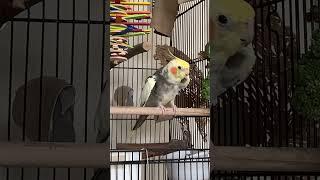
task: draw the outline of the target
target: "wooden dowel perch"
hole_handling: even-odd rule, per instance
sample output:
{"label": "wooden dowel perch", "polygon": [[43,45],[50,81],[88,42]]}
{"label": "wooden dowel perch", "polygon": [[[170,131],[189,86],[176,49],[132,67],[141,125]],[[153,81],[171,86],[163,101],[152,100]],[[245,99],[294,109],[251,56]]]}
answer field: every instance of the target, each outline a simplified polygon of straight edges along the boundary
{"label": "wooden dowel perch", "polygon": [[132,48],[128,49],[128,54],[126,56],[127,59],[129,59],[137,55],[148,51],[152,48],[152,44],[149,42],[144,42],[136,45]]}
{"label": "wooden dowel perch", "polygon": [[[161,109],[156,107],[112,107],[110,108],[110,112],[111,114],[126,115],[162,115],[162,113]],[[209,109],[201,108],[177,108],[176,115],[177,116],[199,116],[206,117],[210,116],[210,111]],[[164,113],[163,115],[174,115],[174,112],[172,108],[166,108]]]}
{"label": "wooden dowel perch", "polygon": [[276,171],[281,172],[291,172],[295,171],[306,172],[320,172],[320,149],[304,148],[278,148],[256,147],[232,147],[218,146],[213,148],[213,154],[211,151],[211,160],[214,164],[213,169],[218,170],[224,170],[247,171],[267,171],[272,172]]}
{"label": "wooden dowel perch", "polygon": [[[106,144],[84,144],[62,143],[0,143],[0,166],[7,167],[59,167],[63,168],[67,167],[74,168],[102,168],[107,166],[109,157],[110,155]],[[320,149],[304,148],[280,148],[248,147],[231,147],[219,146],[214,148],[211,159],[214,163],[214,169],[219,170],[255,171],[276,171],[291,172],[295,171],[306,172],[320,172]]]}
{"label": "wooden dowel perch", "polygon": [[[144,42],[136,45],[132,48],[128,49],[127,53],[126,58],[129,59],[137,55],[142,53],[147,52],[152,48],[152,44],[149,42]],[[110,61],[110,67],[111,69],[123,62],[125,61],[121,61],[113,62],[115,61]]]}
{"label": "wooden dowel perch", "polygon": [[109,161],[109,152],[107,144],[84,144],[62,143],[0,143],[0,166],[5,167],[55,167],[86,168],[101,168],[106,167]]}

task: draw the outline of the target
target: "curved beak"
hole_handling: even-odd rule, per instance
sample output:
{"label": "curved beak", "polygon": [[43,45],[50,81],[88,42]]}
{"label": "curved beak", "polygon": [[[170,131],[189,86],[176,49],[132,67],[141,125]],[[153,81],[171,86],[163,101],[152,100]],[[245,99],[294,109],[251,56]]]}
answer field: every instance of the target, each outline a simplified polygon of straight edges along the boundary
{"label": "curved beak", "polygon": [[249,45],[251,42],[250,40],[244,39],[240,39],[241,43],[241,45],[245,47]]}
{"label": "curved beak", "polygon": [[241,40],[244,44],[246,46],[252,42],[254,38],[254,19],[250,19],[252,20],[248,21],[247,28],[247,35],[245,39],[243,39],[245,41],[242,41],[242,39]]}
{"label": "curved beak", "polygon": [[188,76],[190,73],[190,69],[188,68],[187,67],[185,75]]}

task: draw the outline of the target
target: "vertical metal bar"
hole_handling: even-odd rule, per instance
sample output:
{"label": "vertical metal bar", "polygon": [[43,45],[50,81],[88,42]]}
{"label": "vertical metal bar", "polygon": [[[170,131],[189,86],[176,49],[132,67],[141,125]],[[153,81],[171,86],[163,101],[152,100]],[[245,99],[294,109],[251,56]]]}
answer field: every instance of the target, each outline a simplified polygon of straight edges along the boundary
{"label": "vertical metal bar", "polygon": [[[57,15],[57,19],[56,36],[56,68],[55,66],[56,70],[54,71],[56,71],[55,75],[57,79],[59,76],[59,47],[61,46],[59,46],[60,24],[59,25],[60,17],[60,0],[57,0],[57,10],[56,8]],[[53,180],[57,179],[56,178],[56,168],[53,168]]]}
{"label": "vertical metal bar", "polygon": [[281,111],[282,105],[282,95],[283,97],[282,91],[284,91],[280,88],[282,88],[281,83],[281,72],[280,65],[281,67],[280,50],[280,40],[278,32],[272,32],[275,34],[276,38],[276,48],[275,46],[277,57],[277,65],[278,83],[277,81],[278,87],[278,95],[279,99],[278,106],[278,126],[278,146],[282,146],[282,126],[282,122],[286,120],[282,119],[282,115]]}
{"label": "vertical metal bar", "polygon": [[[260,18],[261,24],[261,43],[263,51],[262,51],[263,53],[261,54],[262,62],[261,67],[262,65],[262,76],[261,74],[262,80],[262,89],[264,106],[264,114],[263,119],[264,129],[263,134],[264,132],[264,144],[267,144],[265,140],[266,139],[268,127],[266,124],[267,122],[268,106],[267,102],[268,103],[267,93],[268,93],[267,89],[266,76],[265,67],[266,69],[266,64],[264,60],[265,59],[265,55],[264,51],[265,47],[264,41],[265,43],[265,34],[264,30],[265,26],[265,22],[264,7],[263,7],[260,9],[261,19]],[[260,1],[260,5],[262,5],[264,1]],[[258,30],[254,31],[257,32],[257,31]]]}
{"label": "vertical metal bar", "polygon": [[[86,54],[86,78],[85,83],[86,81],[85,88],[85,122],[84,143],[87,143],[88,137],[88,101],[89,81],[89,69],[90,47],[90,28],[91,20],[90,15],[91,9],[90,0],[88,0],[87,3],[87,16],[88,20],[87,27],[87,31]],[[84,180],[88,179],[87,178],[87,170],[88,169],[84,168]]]}
{"label": "vertical metal bar", "polygon": [[[71,39],[72,43],[71,48],[71,59],[70,76],[70,82],[73,86],[74,80],[74,51],[75,47],[74,49],[75,43],[75,23],[73,23],[72,24],[72,35]],[[75,6],[76,0],[72,0],[72,18],[73,22],[75,21]],[[68,180],[72,179],[71,178],[71,170],[69,167],[67,170],[67,176]],[[74,114],[72,117],[72,122],[74,122]]]}
{"label": "vertical metal bar", "polygon": [[57,27],[56,32],[56,75],[57,79],[59,75],[59,43],[60,27],[60,22],[59,24],[60,18],[60,0],[57,0],[57,25],[56,29]]}
{"label": "vertical metal bar", "polygon": [[[296,17],[295,15],[296,24],[295,22],[296,26],[296,38],[297,42],[296,43],[297,47],[296,56],[298,58],[297,60],[299,59],[300,55],[300,30],[299,23],[300,25],[299,17],[300,13],[299,12],[299,1],[297,0],[295,0],[295,9]],[[293,135],[294,139],[293,137],[294,146],[296,146],[296,123],[297,123],[296,121],[297,119],[294,120],[293,128],[294,130]],[[294,74],[293,75],[294,77]]]}
{"label": "vertical metal bar", "polygon": [[312,147],[316,147],[314,148],[318,147],[318,131],[317,133],[318,129],[317,126],[319,125],[318,122],[317,123],[314,119],[314,126],[313,124],[314,130],[314,146]]}
{"label": "vertical metal bar", "polygon": [[221,113],[220,102],[221,102],[219,97],[217,97],[217,104],[215,108],[216,108],[216,111],[214,112],[217,112],[217,119],[216,119],[218,130],[216,136],[217,134],[217,145],[221,145],[222,144],[221,141],[221,128],[222,130],[221,126],[222,122],[221,124]]}
{"label": "vertical metal bar", "polygon": [[[261,128],[261,123],[262,125],[261,118],[261,109],[260,104],[261,106],[260,95],[260,88],[259,77],[260,79],[259,72],[259,66],[261,65],[259,61],[257,60],[256,59],[255,78],[255,82],[256,100],[256,128],[258,132],[257,135],[258,135],[257,140],[257,141],[260,145],[262,141],[261,135],[263,132]],[[255,31],[253,32],[256,32],[257,28],[258,28],[257,23],[255,23],[254,26]],[[253,6],[256,6],[257,4],[256,0],[253,0]],[[254,41],[253,43],[256,48],[257,46],[257,41]],[[255,22],[258,22],[257,21],[257,16],[255,16]]]}
{"label": "vertical metal bar", "polygon": [[[104,84],[104,74],[105,70],[109,71],[110,74],[110,72],[109,68],[106,68],[105,65],[110,66],[109,65],[108,63],[105,64],[105,48],[106,42],[105,44],[106,38],[106,29],[107,31],[106,24],[106,12],[107,14],[106,7],[106,2],[107,4],[106,0],[102,0],[103,6],[103,19],[102,36],[103,34],[102,39],[102,53],[101,57],[102,62],[100,63],[102,63],[101,70],[101,91],[103,90]],[[72,0],[74,1],[76,0]],[[109,33],[108,34],[109,36]],[[107,47],[108,49],[108,46]]]}
{"label": "vertical metal bar", "polygon": [[229,144],[227,142],[228,138],[227,129],[227,120],[226,115],[227,117],[227,111],[226,106],[227,102],[226,101],[230,99],[228,98],[227,100],[226,96],[229,92],[227,91],[226,93],[222,94],[223,112],[223,125],[224,133],[222,137],[223,137],[224,141],[223,140],[223,145],[227,146],[225,145]]}
{"label": "vertical metal bar", "polygon": [[[8,138],[7,139],[9,143],[11,140],[11,116],[12,94],[12,90],[13,72],[13,49],[14,31],[14,21],[11,21],[10,38],[10,57],[9,74],[9,80],[8,82],[9,86],[8,107],[8,122],[7,126],[8,134],[7,133]],[[9,180],[10,178],[10,169],[8,168],[6,168],[6,180]]]}
{"label": "vertical metal bar", "polygon": [[[27,97],[27,88],[29,64],[29,47],[30,29],[30,8],[28,5],[27,10],[27,33],[26,46],[26,50],[25,63],[26,61],[25,68],[25,77],[24,82],[25,86],[24,91],[24,105],[23,116],[23,120],[22,141],[25,141],[26,133],[26,115]],[[24,168],[22,168],[21,171],[21,180],[25,179],[24,178]]]}
{"label": "vertical metal bar", "polygon": [[[294,80],[294,75],[295,77],[294,70],[295,72],[294,65],[295,62],[294,57],[294,50],[293,45],[294,41],[293,32],[293,15],[292,0],[289,0],[289,24],[291,28],[290,29],[290,51],[291,49],[290,57],[291,63],[290,61],[291,67],[291,76],[290,74],[291,80],[290,84],[291,86],[291,92],[295,91],[294,90],[294,85],[295,87]],[[293,145],[295,148],[295,126],[294,128],[295,120],[295,113],[293,109],[292,112],[292,130],[293,128],[292,135]]]}
{"label": "vertical metal bar", "polygon": [[303,10],[302,8],[303,24],[303,31],[304,47],[306,53],[308,46],[308,35],[307,31],[308,31],[307,25],[306,14],[306,0],[303,0],[302,2],[302,6]]}
{"label": "vertical metal bar", "polygon": [[[39,111],[39,115],[38,128],[39,126],[38,133],[38,141],[41,141],[41,136],[42,114],[42,105],[43,87],[43,78],[44,60],[44,43],[45,25],[45,21],[44,23],[45,15],[45,1],[47,0],[43,0],[42,5],[42,20],[43,20],[42,24],[41,41],[41,54],[40,71],[40,94]],[[37,168],[37,180],[41,179],[40,178],[40,168]]]}
{"label": "vertical metal bar", "polygon": [[[269,122],[270,126],[271,142],[272,147],[274,144],[274,120],[275,122],[274,115],[274,107],[273,107],[275,103],[274,94],[273,75],[272,71],[273,72],[272,56],[272,52],[268,51],[268,58],[269,80],[270,93],[271,99],[270,108],[271,122]],[[272,43],[271,45],[272,40],[271,31],[269,27],[268,36],[268,47],[270,51],[272,48]],[[268,13],[269,19],[268,17],[268,22],[267,22],[270,27],[271,20],[270,22],[270,17],[271,5],[268,5]]]}
{"label": "vertical metal bar", "polygon": [[240,93],[242,108],[241,107],[242,111],[241,113],[242,127],[242,145],[245,145],[246,143],[246,130],[245,132],[246,127],[245,129],[246,124],[245,117],[245,105],[244,98],[245,100],[244,93],[244,85],[243,82],[240,86],[241,93]]}
{"label": "vertical metal bar", "polygon": [[284,66],[282,72],[283,70],[284,78],[284,88],[286,93],[284,96],[284,101],[285,106],[284,113],[284,119],[285,124],[284,127],[285,131],[284,135],[286,140],[285,142],[285,146],[288,146],[288,130],[289,128],[288,123],[289,125],[288,116],[288,109],[287,107],[289,95],[288,87],[287,70],[287,57],[286,38],[286,19],[286,15],[285,1],[282,1],[281,6],[282,4],[282,17],[283,27],[282,31],[283,35],[282,43],[283,51]]}
{"label": "vertical metal bar", "polygon": [[229,129],[230,127],[229,132],[230,132],[229,134],[230,140],[228,144],[228,145],[232,146],[233,144],[233,119],[234,115],[233,117],[233,104],[234,92],[232,92],[234,91],[230,92],[229,99],[229,112],[230,110],[229,121],[230,121],[229,124]]}
{"label": "vertical metal bar", "polygon": [[[71,84],[73,84],[74,78],[74,53],[75,37],[75,23],[72,23],[72,39],[71,54],[71,65],[70,78]],[[76,0],[73,0],[72,15],[72,20],[75,21],[75,6]]]}
{"label": "vertical metal bar", "polygon": [[238,98],[240,94],[239,91],[239,87],[236,87],[236,115],[237,113],[236,119],[236,123],[237,131],[236,129],[237,138],[236,145],[239,146],[241,144],[240,139],[240,127],[241,129],[240,124],[240,107],[239,98]]}
{"label": "vertical metal bar", "polygon": [[[314,20],[313,15],[311,15],[311,32],[314,32],[315,21]],[[310,0],[310,8],[311,10],[314,4],[314,1],[312,0]],[[310,12],[311,12],[311,11],[310,10]]]}

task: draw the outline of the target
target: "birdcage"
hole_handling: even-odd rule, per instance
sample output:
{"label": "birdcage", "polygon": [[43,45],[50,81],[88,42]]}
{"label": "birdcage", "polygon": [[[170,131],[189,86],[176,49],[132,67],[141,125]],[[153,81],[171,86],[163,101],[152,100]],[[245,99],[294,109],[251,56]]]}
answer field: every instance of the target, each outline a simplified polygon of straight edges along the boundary
{"label": "birdcage", "polygon": [[[208,41],[208,5],[209,1],[200,0],[184,3],[179,5],[172,1],[162,1],[169,3],[177,7],[177,13],[173,19],[163,14],[162,21],[174,21],[174,26],[169,37],[165,35],[155,32],[139,37],[130,37],[127,42],[135,47],[128,50],[128,56],[131,54],[132,49],[141,48],[144,50],[137,50],[138,54],[116,66],[110,71],[110,103],[112,108],[120,113],[110,115],[110,138],[111,154],[110,158],[111,168],[110,166],[111,179],[152,179],[156,180],[173,179],[209,179],[209,129],[210,127],[208,113],[202,113],[191,115],[197,110],[208,111],[208,101],[202,97],[201,93],[202,83],[207,74],[207,60],[198,58],[198,53],[204,50],[205,46]],[[137,113],[132,107],[140,106],[140,95],[146,79],[171,60],[168,56],[170,53],[179,58],[183,59],[191,64],[190,76],[191,80],[188,87],[182,90],[176,98],[175,102],[178,108],[187,108],[183,114],[169,121],[157,122],[152,119],[145,121],[141,127],[134,131],[132,130],[137,118]],[[132,10],[147,11],[161,11],[160,9],[167,6],[154,4],[154,7],[136,7]],[[158,111],[157,107],[148,111],[144,107],[136,111],[146,111],[154,115],[151,111]],[[154,12],[153,15],[160,15],[159,12]],[[126,113],[122,111],[131,111]]]}
{"label": "birdcage", "polygon": [[[263,149],[272,147],[276,148],[285,147],[301,149],[306,148],[319,148],[319,128],[317,120],[308,118],[302,115],[299,110],[301,105],[294,104],[296,89],[300,86],[297,75],[301,66],[300,62],[305,56],[310,49],[313,34],[319,27],[318,14],[319,2],[315,1],[301,0],[303,1],[285,0],[266,1],[262,0],[249,0],[248,2],[256,9],[254,47],[257,59],[254,69],[249,78],[239,85],[230,89],[219,97],[219,102],[217,107],[212,109],[211,117],[212,121],[211,138],[215,145],[226,146],[239,146],[256,147]],[[320,179],[317,173],[307,173],[301,168],[286,170],[277,168],[275,164],[260,172],[253,172],[249,169],[222,171],[213,171],[211,175],[213,179]],[[282,155],[274,155],[274,161],[280,160],[286,153]]]}
{"label": "birdcage", "polygon": [[[2,144],[0,179],[91,179],[95,173],[87,161],[84,166],[67,165],[62,159],[69,159],[73,155],[80,154],[72,150],[70,154],[59,160],[60,155],[55,154],[41,156],[47,151],[22,150],[34,147],[39,150],[38,145],[42,147],[49,147],[47,150],[57,152],[60,147],[75,146],[80,143],[87,143],[91,150],[86,151],[82,157],[88,157],[97,163],[100,158],[106,165],[105,151],[98,153],[90,143],[94,143],[96,138],[93,121],[104,82],[108,79],[108,72],[105,68],[110,66],[104,62],[109,55],[105,45],[109,43],[108,33],[109,27],[107,1],[80,1],[76,0],[66,1],[59,0],[55,1],[40,0],[14,1],[9,0],[0,2],[1,26],[0,34],[1,44],[1,71],[3,75],[1,90],[3,94],[2,98],[1,125],[1,143],[7,143],[7,145]],[[56,162],[64,164],[57,166],[47,162],[39,164],[39,157],[51,158]],[[101,157],[97,159],[89,157],[94,154]],[[57,147],[55,143],[66,143]],[[42,143],[51,142],[48,146]],[[103,149],[109,149],[104,145]],[[29,156],[31,160],[26,160]],[[23,145],[19,147],[12,146]]]}
{"label": "birdcage", "polygon": [[[5,120],[1,126],[2,149],[0,179],[94,179],[105,179],[109,176],[113,179],[165,179],[188,178],[209,179],[209,132],[210,126],[208,104],[200,95],[202,80],[207,76],[206,59],[198,59],[198,53],[203,50],[208,40],[208,1],[201,0],[175,3],[168,1],[176,11],[176,15],[169,19],[164,16],[162,20],[174,22],[169,37],[153,30],[149,31],[150,23],[150,15],[157,6],[153,1],[88,1],[84,0],[56,1],[32,1],[15,0],[1,3],[1,45],[3,81],[5,85],[1,87],[3,107],[2,114]],[[131,130],[138,114],[148,109],[139,110],[139,97],[145,80],[168,61],[168,53],[189,62],[191,67],[191,81],[188,87],[182,91],[176,99],[177,115],[174,119],[157,123],[149,119],[133,134]],[[110,36],[115,28],[123,28],[110,25],[114,17],[127,20],[123,24],[144,35],[130,36],[124,43],[131,47],[125,56],[115,48],[108,47],[117,41]],[[123,13],[119,7],[127,7],[128,16]],[[152,108],[150,114],[155,114],[158,109]],[[110,122],[107,120],[111,110]],[[115,54],[123,57],[114,58]],[[110,159],[108,152],[110,142]]]}
{"label": "birdcage", "polygon": [[[0,92],[2,121],[0,127],[0,179],[85,179],[98,180],[102,179],[131,180],[166,180],[195,179],[200,180],[215,179],[319,179],[319,173],[309,171],[316,169],[316,158],[319,144],[319,125],[317,120],[297,112],[297,107],[292,103],[297,85],[298,62],[303,59],[311,44],[312,32],[319,28],[319,0],[247,0],[256,10],[254,47],[257,59],[254,69],[246,81],[219,96],[219,105],[211,108],[209,117],[209,106],[207,94],[203,94],[203,86],[208,75],[208,59],[198,54],[204,50],[209,38],[209,0],[162,0],[162,4],[149,0],[108,1],[72,0],[1,0],[0,5],[1,22],[0,27],[1,80]],[[174,118],[160,122],[154,121],[152,116],[147,119],[141,127],[134,131],[132,129],[139,115],[163,115],[158,107],[139,107],[141,92],[146,79],[172,59],[172,55],[190,63],[190,82],[187,88],[182,89],[174,101],[178,108]],[[151,29],[151,18],[157,23],[152,27],[167,26],[166,32]],[[283,159],[292,166],[272,167]],[[124,30],[129,31],[113,39],[111,33]],[[271,162],[261,163],[261,150]],[[248,164],[244,160],[260,159],[260,164]],[[174,111],[168,108],[163,112],[167,115],[174,115]],[[220,170],[219,162],[225,161],[225,170]],[[209,156],[210,140],[215,144],[210,149],[214,156]],[[301,156],[300,165],[291,160]],[[284,146],[284,152],[274,148]],[[117,26],[112,26],[112,22],[118,22]],[[215,162],[217,166],[212,166],[211,162]]]}

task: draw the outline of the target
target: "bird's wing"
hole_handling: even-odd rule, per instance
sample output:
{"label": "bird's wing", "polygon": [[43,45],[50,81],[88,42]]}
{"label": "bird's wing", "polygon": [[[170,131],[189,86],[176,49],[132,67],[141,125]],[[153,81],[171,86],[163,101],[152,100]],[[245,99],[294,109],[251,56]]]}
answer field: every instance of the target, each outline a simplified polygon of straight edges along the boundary
{"label": "bird's wing", "polygon": [[154,75],[152,76],[150,76],[146,79],[144,87],[143,87],[140,99],[140,106],[143,107],[147,101],[151,93],[153,88],[155,87],[156,81],[156,76]]}

